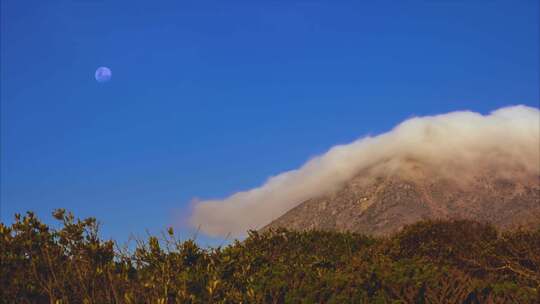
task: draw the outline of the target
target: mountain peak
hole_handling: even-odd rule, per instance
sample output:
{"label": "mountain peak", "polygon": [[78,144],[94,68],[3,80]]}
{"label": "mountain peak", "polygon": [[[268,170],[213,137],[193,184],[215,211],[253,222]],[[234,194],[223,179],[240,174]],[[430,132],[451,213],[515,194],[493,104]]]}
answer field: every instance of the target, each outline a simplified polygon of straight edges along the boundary
{"label": "mountain peak", "polygon": [[475,170],[473,175],[470,171],[460,179],[440,174],[440,170],[435,170],[416,162],[410,161],[398,171],[385,174],[371,172],[367,169],[354,177],[337,190],[305,201],[273,221],[262,229],[282,227],[295,230],[327,230],[359,232],[376,235],[386,235],[397,231],[406,225],[425,219],[467,219],[491,223],[501,229],[526,228],[540,224],[540,176],[529,174],[519,170]]}

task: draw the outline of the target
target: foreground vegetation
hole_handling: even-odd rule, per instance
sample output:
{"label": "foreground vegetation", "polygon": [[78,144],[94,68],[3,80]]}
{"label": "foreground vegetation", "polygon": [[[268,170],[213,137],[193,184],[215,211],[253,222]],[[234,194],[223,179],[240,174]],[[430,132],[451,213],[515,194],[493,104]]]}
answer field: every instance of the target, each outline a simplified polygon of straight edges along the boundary
{"label": "foreground vegetation", "polygon": [[31,212],[23,216],[17,215],[12,226],[0,225],[0,302],[9,303],[352,303],[540,303],[540,230],[499,234],[492,226],[468,221],[428,221],[406,227],[403,231],[389,238],[374,238],[357,234],[314,231],[310,232],[295,232],[280,230],[262,233],[251,232],[246,239],[223,248],[200,249],[193,240],[177,241],[171,229],[161,238],[150,237],[145,241],[140,241],[132,251],[118,249],[112,241],[104,241],[99,238],[97,221],[92,218],[80,220],[62,210],[56,210],[53,216],[63,223],[63,228],[55,230],[44,224]]}

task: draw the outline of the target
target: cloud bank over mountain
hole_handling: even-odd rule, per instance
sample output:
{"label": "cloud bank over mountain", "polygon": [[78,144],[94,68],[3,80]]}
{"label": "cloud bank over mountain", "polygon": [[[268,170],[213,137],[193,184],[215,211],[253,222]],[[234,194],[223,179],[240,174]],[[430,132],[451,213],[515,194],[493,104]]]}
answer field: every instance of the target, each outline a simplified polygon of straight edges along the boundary
{"label": "cloud bank over mountain", "polygon": [[411,160],[420,162],[429,166],[445,177],[465,180],[468,175],[482,169],[494,169],[499,172],[517,172],[528,175],[540,175],[540,109],[523,106],[513,106],[499,109],[487,115],[466,111],[408,119],[387,133],[372,137],[364,137],[348,144],[335,146],[323,154],[308,161],[298,169],[285,172],[269,178],[264,184],[256,188],[236,193],[224,199],[207,200],[194,203],[193,210],[189,221],[192,226],[200,228],[202,232],[214,236],[223,236],[229,234],[240,237],[249,229],[256,229],[260,228],[306,200],[335,190],[361,172],[370,172],[370,174],[389,174],[406,168],[405,164]]}

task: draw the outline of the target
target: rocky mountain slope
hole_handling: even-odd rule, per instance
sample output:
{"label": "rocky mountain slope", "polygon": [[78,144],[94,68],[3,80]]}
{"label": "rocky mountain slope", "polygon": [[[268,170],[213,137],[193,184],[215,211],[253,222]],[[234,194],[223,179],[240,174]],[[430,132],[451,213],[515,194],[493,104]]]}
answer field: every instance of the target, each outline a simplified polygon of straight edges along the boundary
{"label": "rocky mountain slope", "polygon": [[[519,227],[530,228],[540,226],[540,176],[523,174],[519,169],[509,170],[479,170],[474,174],[466,174],[460,179],[447,177],[436,170],[431,170],[421,164],[413,162],[408,165],[406,170],[376,175],[368,171],[362,172],[346,183],[338,190],[319,197],[307,200],[273,221],[262,229],[282,227],[294,230],[306,230],[315,229],[360,232],[375,235],[384,235],[400,230],[404,225],[413,223],[423,219],[469,219],[485,222],[489,222],[502,229],[511,229]],[[453,173],[452,176],[460,176]]]}

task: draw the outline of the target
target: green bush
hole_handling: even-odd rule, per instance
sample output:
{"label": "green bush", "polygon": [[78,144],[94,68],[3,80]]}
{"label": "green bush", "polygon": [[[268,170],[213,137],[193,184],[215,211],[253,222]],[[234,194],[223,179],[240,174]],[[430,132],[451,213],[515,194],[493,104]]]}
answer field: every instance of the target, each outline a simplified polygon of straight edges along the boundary
{"label": "green bush", "polygon": [[39,221],[31,211],[24,216],[16,215],[13,225],[0,224],[0,299],[5,303],[323,303],[534,303],[539,301],[540,269],[540,231],[517,231],[502,234],[490,225],[467,221],[425,221],[406,227],[400,233],[384,238],[375,238],[353,233],[343,233],[319,231],[295,232],[281,229],[261,233],[252,230],[246,239],[222,248],[200,248],[193,240],[177,241],[171,228],[162,238],[152,237],[138,243],[132,251],[118,249],[112,241],[100,240],[97,222],[94,218],[80,220],[63,210],[57,210],[52,215],[62,223],[62,229],[53,229]]}

